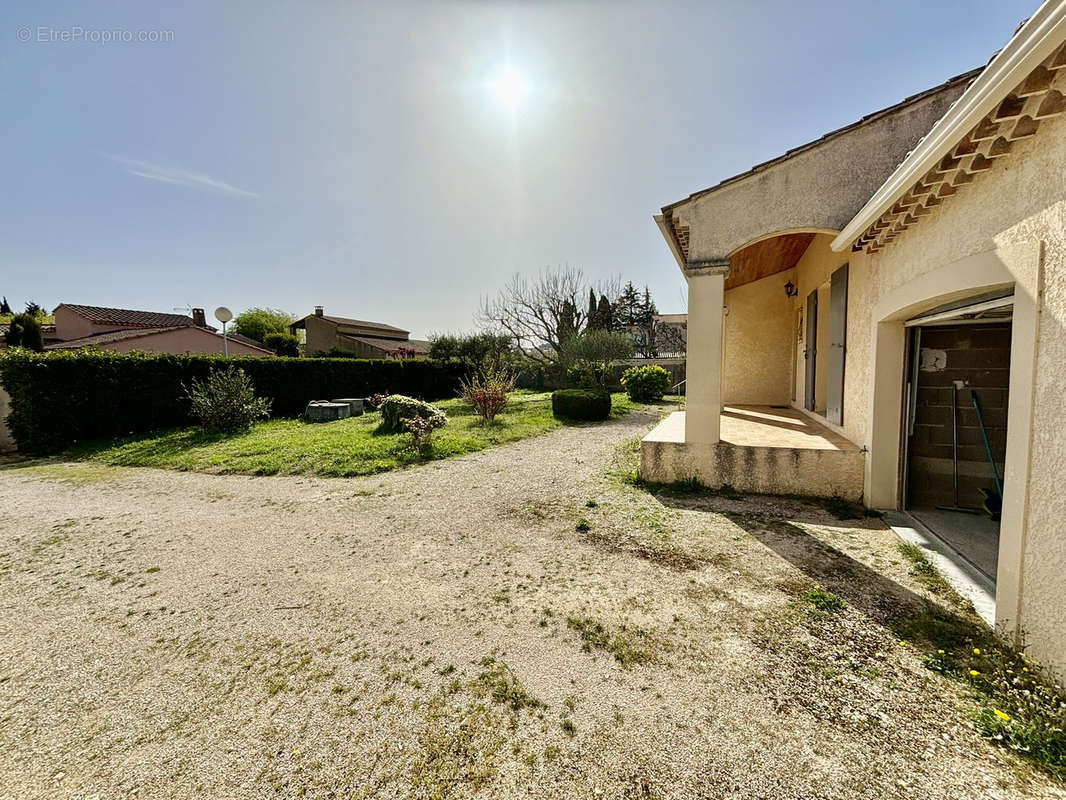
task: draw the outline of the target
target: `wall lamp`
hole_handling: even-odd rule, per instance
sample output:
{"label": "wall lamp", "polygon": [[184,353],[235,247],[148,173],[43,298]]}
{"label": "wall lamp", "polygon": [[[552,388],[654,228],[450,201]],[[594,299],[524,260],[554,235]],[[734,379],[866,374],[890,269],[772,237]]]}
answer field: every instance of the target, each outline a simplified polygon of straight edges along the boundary
{"label": "wall lamp", "polygon": [[798,296],[798,287],[795,286],[791,280],[785,284],[786,297],[791,298]]}

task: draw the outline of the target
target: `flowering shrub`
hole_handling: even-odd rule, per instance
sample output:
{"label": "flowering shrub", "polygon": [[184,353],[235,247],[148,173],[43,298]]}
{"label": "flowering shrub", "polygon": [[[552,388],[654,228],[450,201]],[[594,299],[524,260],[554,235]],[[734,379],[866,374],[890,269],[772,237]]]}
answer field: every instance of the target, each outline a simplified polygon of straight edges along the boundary
{"label": "flowering shrub", "polygon": [[442,412],[429,417],[415,416],[404,420],[404,425],[410,435],[412,447],[420,452],[426,450],[430,445],[433,431],[446,424],[446,417]]}
{"label": "flowering shrub", "polygon": [[636,366],[626,370],[621,377],[622,385],[631,399],[638,402],[652,402],[661,400],[663,396],[670,388],[670,373],[658,365]]}
{"label": "flowering shrub", "polygon": [[386,392],[373,394],[367,398],[367,404],[376,409],[381,407],[382,403],[391,395],[387,390]]}
{"label": "flowering shrub", "polygon": [[460,397],[473,406],[477,414],[489,422],[506,407],[509,393],[515,388],[516,375],[503,366],[488,366],[477,371],[467,380],[460,381]]}
{"label": "flowering shrub", "polygon": [[271,401],[265,398],[256,397],[251,380],[244,371],[233,365],[224,370],[212,370],[205,380],[194,379],[187,393],[191,402],[190,413],[205,429],[224,432],[235,432],[250,429],[255,422],[269,417]]}

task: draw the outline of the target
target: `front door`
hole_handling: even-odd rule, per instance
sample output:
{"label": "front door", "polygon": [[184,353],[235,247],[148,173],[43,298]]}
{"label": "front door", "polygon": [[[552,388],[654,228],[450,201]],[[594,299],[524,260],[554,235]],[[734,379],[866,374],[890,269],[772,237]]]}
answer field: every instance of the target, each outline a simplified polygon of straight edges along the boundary
{"label": "front door", "polygon": [[805,373],[805,408],[811,411],[815,409],[817,337],[818,292],[816,288],[807,297],[807,311],[806,328],[804,344]]}

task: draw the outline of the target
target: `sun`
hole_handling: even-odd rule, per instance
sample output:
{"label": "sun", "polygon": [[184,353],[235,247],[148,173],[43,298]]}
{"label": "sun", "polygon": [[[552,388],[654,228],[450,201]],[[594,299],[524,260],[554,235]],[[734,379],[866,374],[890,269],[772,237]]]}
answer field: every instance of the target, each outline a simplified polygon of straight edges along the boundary
{"label": "sun", "polygon": [[491,90],[497,102],[506,109],[514,111],[522,106],[528,93],[528,85],[524,75],[521,71],[511,66],[506,66],[497,73],[490,83]]}

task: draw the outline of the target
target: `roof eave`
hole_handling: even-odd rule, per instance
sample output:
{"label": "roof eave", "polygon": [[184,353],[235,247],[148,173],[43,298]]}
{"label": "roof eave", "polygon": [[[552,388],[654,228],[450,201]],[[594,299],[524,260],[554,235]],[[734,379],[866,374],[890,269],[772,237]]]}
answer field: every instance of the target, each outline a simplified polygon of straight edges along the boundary
{"label": "roof eave", "polygon": [[833,241],[830,248],[838,252],[845,250],[944,156],[947,151],[985,116],[1034,69],[1060,46],[1066,37],[1066,0],[1047,0],[1018,30],[1011,39],[933,127]]}
{"label": "roof eave", "polygon": [[686,262],[680,251],[678,244],[666,222],[663,214],[655,215],[653,218],[676,260],[683,273],[686,267]]}

